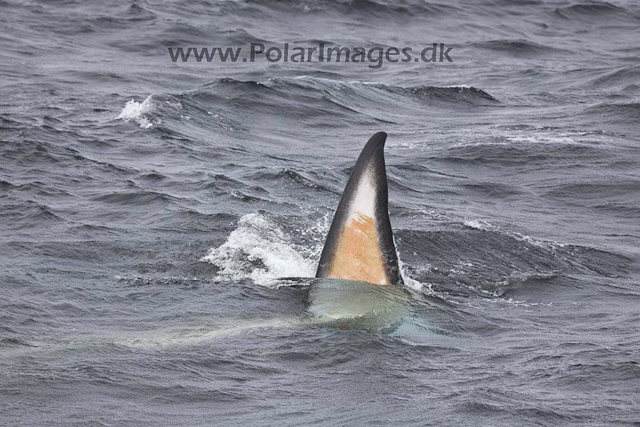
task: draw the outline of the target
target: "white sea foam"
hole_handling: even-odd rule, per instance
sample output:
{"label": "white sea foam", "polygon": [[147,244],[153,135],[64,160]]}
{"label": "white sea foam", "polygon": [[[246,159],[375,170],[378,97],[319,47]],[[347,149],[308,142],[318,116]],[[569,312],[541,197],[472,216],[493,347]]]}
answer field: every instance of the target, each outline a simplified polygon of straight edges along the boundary
{"label": "white sea foam", "polygon": [[567,134],[553,135],[542,134],[536,135],[531,135],[528,134],[524,135],[510,135],[506,137],[508,141],[527,144],[548,144],[571,145],[577,145],[580,143]]}
{"label": "white sea foam", "polygon": [[214,280],[218,281],[251,279],[256,284],[266,286],[272,286],[276,279],[283,277],[313,277],[315,273],[315,262],[304,257],[301,252],[287,237],[283,231],[262,215],[254,213],[242,216],[237,227],[229,236],[226,242],[219,247],[210,249],[207,255],[201,259],[217,266],[220,270]]}
{"label": "white sea foam", "polygon": [[470,228],[487,231],[488,230],[492,230],[498,228],[483,220],[474,219],[472,220],[466,220],[464,221],[464,225]]}
{"label": "white sea foam", "polygon": [[483,298],[483,300],[493,304],[507,304],[514,305],[520,307],[525,307],[548,306],[553,306],[553,302],[547,302],[549,303],[541,302],[529,302],[522,300],[523,301],[517,300],[512,299],[514,298]]}
{"label": "white sea foam", "polygon": [[138,103],[133,99],[127,102],[121,112],[117,117],[117,119],[122,119],[127,122],[134,120],[141,128],[146,129],[151,128],[153,125],[147,115],[153,110],[152,95],[149,95],[142,103]]}
{"label": "white sea foam", "polygon": [[514,232],[509,234],[517,240],[539,247],[552,250],[565,247],[567,244],[554,241],[549,241],[536,239],[530,236],[521,234],[521,233]]}
{"label": "white sea foam", "polygon": [[[541,240],[517,232],[505,231],[507,235],[517,240],[542,248],[553,250],[567,246],[566,244],[554,241]],[[465,220],[464,225],[470,228],[485,231],[502,231],[500,227],[491,224],[484,220],[473,219],[471,220]]]}
{"label": "white sea foam", "polygon": [[427,291],[429,293],[434,293],[429,284],[424,284],[410,277],[406,267],[400,258],[400,254],[398,252],[398,264],[405,286],[419,292],[423,291]]}

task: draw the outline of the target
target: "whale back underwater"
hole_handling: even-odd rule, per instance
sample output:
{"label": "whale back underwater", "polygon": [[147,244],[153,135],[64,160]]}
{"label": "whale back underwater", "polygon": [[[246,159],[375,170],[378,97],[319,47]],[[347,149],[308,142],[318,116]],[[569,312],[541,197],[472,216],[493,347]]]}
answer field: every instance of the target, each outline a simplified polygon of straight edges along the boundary
{"label": "whale back underwater", "polygon": [[[480,0],[441,2],[353,0],[151,2],[146,0],[9,2],[0,0],[0,424],[7,425],[462,425],[630,426],[638,422],[640,331],[639,305],[640,151],[638,32],[640,12],[638,2]],[[380,261],[366,267],[369,279],[316,277],[336,211],[366,140],[381,129],[389,133],[384,149],[390,221],[402,284],[374,286],[391,275]],[[451,63],[388,63],[373,69],[366,63],[172,62],[166,47],[245,47],[256,41],[269,45],[413,47],[414,52],[438,42],[452,48]],[[330,248],[350,249],[336,238]]]}

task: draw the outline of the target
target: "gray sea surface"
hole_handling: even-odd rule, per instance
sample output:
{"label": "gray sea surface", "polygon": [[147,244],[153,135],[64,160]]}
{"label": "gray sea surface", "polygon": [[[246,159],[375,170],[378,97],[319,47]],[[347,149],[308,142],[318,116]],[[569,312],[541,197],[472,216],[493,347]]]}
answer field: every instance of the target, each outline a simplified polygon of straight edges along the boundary
{"label": "gray sea surface", "polygon": [[[234,0],[160,1],[0,0],[0,425],[197,426],[201,425],[294,426],[388,425],[409,426],[639,426],[640,419],[640,6],[636,1],[500,0],[433,2],[410,0]],[[315,269],[332,216],[355,160],[369,136],[385,130],[390,214],[406,286],[392,291],[327,284],[314,288]],[[256,42],[270,45],[396,47],[452,46],[450,62],[385,63],[377,69],[367,63],[171,61],[168,47],[247,47]],[[308,310],[315,300],[322,311]]]}

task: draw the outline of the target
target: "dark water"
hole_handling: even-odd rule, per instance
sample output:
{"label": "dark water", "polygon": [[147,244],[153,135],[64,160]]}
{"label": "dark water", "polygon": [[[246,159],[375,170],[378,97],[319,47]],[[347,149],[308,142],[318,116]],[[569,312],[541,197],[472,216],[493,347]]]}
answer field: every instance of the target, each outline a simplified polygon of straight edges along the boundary
{"label": "dark water", "polygon": [[[640,6],[634,2],[518,1],[394,2],[382,0],[324,1],[114,1],[0,1],[0,425],[638,425],[640,421],[640,292],[638,264],[640,227]],[[288,281],[277,278],[313,276],[331,216],[357,156],[369,135],[386,130],[391,219],[407,285],[411,292],[409,314],[393,328],[325,324],[307,314],[307,280]],[[377,70],[364,64],[218,63],[171,63],[166,46],[246,46],[252,42],[423,47],[435,42],[453,45],[453,63],[386,64]]]}

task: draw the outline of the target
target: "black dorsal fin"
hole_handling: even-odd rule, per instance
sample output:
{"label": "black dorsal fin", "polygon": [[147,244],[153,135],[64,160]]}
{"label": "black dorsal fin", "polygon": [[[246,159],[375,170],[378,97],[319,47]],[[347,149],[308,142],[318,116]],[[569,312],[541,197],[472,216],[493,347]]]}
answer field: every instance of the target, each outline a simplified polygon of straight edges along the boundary
{"label": "black dorsal fin", "polygon": [[386,285],[402,283],[392,231],[388,213],[388,194],[384,155],[383,150],[387,134],[380,131],[371,137],[362,151],[350,176],[335,214],[321,257],[316,275],[320,278],[335,278],[368,282],[379,285]]}

